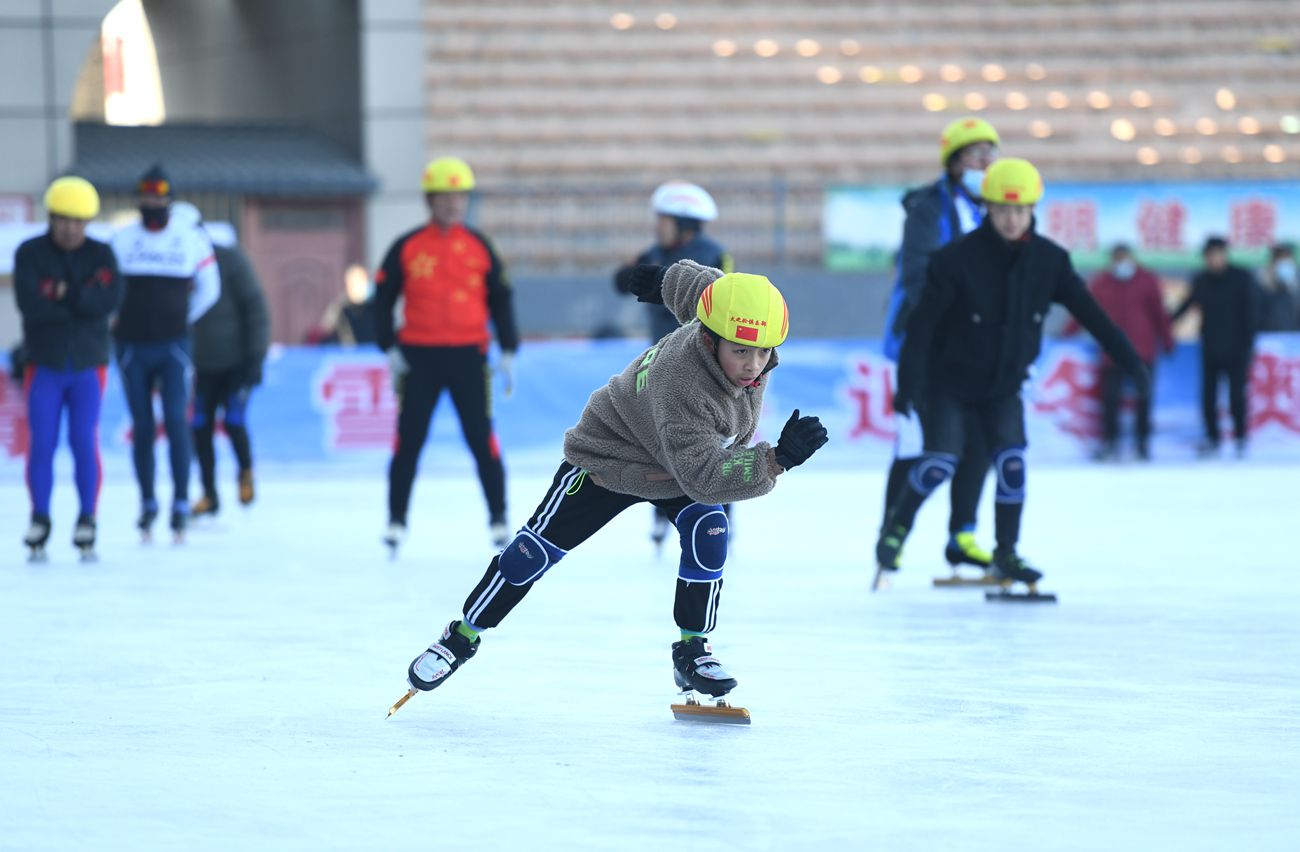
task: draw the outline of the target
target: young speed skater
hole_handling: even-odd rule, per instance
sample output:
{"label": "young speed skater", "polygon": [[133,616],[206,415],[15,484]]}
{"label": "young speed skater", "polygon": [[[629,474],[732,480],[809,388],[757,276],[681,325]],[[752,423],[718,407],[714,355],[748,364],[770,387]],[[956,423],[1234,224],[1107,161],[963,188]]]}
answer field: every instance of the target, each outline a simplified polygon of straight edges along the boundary
{"label": "young speed skater", "polygon": [[681,637],[670,649],[676,683],[691,704],[697,691],[719,700],[738,684],[712,652],[705,638],[715,628],[728,542],[728,524],[720,504],[759,497],[773,490],[779,475],[807,461],[828,439],[819,418],[792,413],[775,446],[763,441],[752,445],[770,372],[777,366],[776,348],[788,337],[788,310],[780,291],[761,274],[727,273],[683,259],[669,267],[639,266],[632,289],[641,301],[665,304],[682,324],[591,395],[576,426],[565,432],[563,461],[533,516],[491,563],[464,603],[462,619],[450,621],[440,637],[408,666],[409,691],[394,709],[416,692],[435,689],[479,651],[481,632],[498,625],[548,569],[628,507],[644,502],[665,508],[677,529],[682,547],[673,612]]}
{"label": "young speed skater", "polygon": [[992,456],[996,480],[994,576],[1006,585],[1013,581],[1033,585],[1043,576],[1016,553],[1026,490],[1026,433],[1020,389],[1041,348],[1044,320],[1052,302],[1062,304],[1134,380],[1140,395],[1149,393],[1149,374],[1127,338],[1106,316],[1075,271],[1065,249],[1034,231],[1034,206],[1043,196],[1042,178],[1032,163],[1005,157],[989,166],[981,190],[989,211],[985,221],[971,233],[939,250],[931,260],[922,297],[909,319],[901,355],[894,407],[901,415],[915,409],[923,422],[924,453],[908,477],[907,485],[886,522],[876,547],[878,573],[897,571],[899,555],[921,504],[956,469],[968,429],[982,429]]}

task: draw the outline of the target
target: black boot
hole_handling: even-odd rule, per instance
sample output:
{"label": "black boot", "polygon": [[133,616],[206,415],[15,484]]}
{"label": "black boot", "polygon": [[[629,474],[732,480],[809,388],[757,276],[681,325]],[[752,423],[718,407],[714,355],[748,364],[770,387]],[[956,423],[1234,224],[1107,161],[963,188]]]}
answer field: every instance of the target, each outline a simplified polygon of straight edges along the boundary
{"label": "black boot", "polygon": [[997,548],[993,555],[992,572],[994,577],[1000,580],[1006,580],[1028,584],[1033,584],[1042,578],[1043,574],[1030,566],[1017,554],[1013,548]]}
{"label": "black boot", "polygon": [[413,688],[422,691],[429,691],[439,686],[462,665],[474,656],[481,643],[480,637],[471,641],[457,630],[462,622],[454,621],[447,625],[440,640],[431,644],[427,650],[416,657],[408,667],[408,680]]}
{"label": "black boot", "polygon": [[673,643],[672,650],[675,684],[682,690],[690,689],[716,697],[727,694],[737,686],[737,681],[727,673],[720,662],[712,654],[712,648],[703,636],[693,636],[688,639]]}

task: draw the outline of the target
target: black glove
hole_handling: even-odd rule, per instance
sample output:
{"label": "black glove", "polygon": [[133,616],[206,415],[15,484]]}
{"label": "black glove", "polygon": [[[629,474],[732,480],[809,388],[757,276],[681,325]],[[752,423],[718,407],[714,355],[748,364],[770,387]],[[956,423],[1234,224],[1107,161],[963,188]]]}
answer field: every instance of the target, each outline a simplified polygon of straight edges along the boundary
{"label": "black glove", "polygon": [[258,386],[262,383],[263,377],[263,363],[259,360],[245,363],[242,369],[242,385],[246,387],[251,388]]}
{"label": "black glove", "polygon": [[661,289],[667,267],[649,264],[637,264],[631,274],[630,292],[636,296],[639,302],[658,304],[664,304]]}
{"label": "black glove", "polygon": [[774,449],[776,461],[783,468],[788,470],[805,462],[829,440],[827,431],[817,416],[801,417],[796,408],[783,428],[779,441]]}
{"label": "black glove", "polygon": [[631,292],[632,281],[635,269],[635,265],[626,265],[618,269],[614,276],[614,287],[617,292],[623,294],[627,294]]}

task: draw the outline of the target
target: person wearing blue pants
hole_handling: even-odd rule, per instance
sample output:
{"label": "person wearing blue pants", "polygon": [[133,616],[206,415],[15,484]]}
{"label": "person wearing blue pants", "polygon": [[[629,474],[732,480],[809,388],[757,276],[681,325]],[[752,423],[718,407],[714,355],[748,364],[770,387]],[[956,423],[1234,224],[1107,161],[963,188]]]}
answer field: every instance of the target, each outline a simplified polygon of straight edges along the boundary
{"label": "person wearing blue pants", "polygon": [[111,242],[126,283],[126,293],[115,327],[119,366],[132,419],[133,460],[143,502],[138,525],[147,540],[159,507],[154,491],[154,444],[156,427],[152,399],[155,389],[160,391],[174,487],[171,520],[172,532],[178,541],[183,534],[189,514],[188,491],[191,449],[187,415],[191,364],[188,326],[218,301],[220,285],[212,244],[203,231],[187,221],[168,228],[172,193],[170,181],[159,165],[153,167],[141,177],[137,189],[142,220],[117,232]]}
{"label": "person wearing blue pants", "polygon": [[96,529],[96,507],[101,480],[98,444],[98,427],[109,347],[109,317],[121,301],[124,285],[109,245],[86,237],[86,225],[98,214],[100,203],[95,187],[82,178],[70,176],[53,181],[44,197],[49,216],[48,232],[23,243],[15,254],[14,289],[22,320],[28,359],[24,377],[29,433],[26,475],[32,506],[31,524],[23,540],[35,561],[42,560],[51,528],[50,508],[53,485],[53,458],[58,444],[64,409],[68,411],[69,437],[80,509],[72,541],[88,557],[93,551]]}

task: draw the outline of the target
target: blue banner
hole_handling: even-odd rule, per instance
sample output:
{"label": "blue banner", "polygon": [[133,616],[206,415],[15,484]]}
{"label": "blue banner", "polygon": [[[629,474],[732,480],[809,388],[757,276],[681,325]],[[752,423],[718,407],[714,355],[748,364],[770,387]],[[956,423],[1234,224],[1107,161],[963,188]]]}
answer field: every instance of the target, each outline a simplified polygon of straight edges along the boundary
{"label": "blue banner", "polygon": [[[397,409],[384,357],[375,350],[294,347],[273,349],[265,371],[265,382],[252,396],[249,419],[259,463],[297,463],[382,470],[391,452]],[[895,424],[890,410],[895,377],[876,340],[839,340],[786,344],[766,395],[759,439],[774,440],[792,408],[820,415],[833,437],[818,460],[839,467],[878,466],[891,454]],[[563,433],[576,422],[590,394],[644,350],[643,342],[614,340],[528,343],[518,357],[515,396],[496,400],[495,425],[508,464],[546,470],[559,462]],[[1031,452],[1036,461],[1065,461],[1087,458],[1100,432],[1096,348],[1091,342],[1052,341],[1047,344],[1025,392]],[[1262,335],[1251,374],[1250,411],[1254,457],[1300,459],[1300,334]],[[1162,458],[1190,458],[1201,435],[1199,353],[1196,344],[1184,344],[1156,366],[1155,455]],[[27,444],[27,427],[21,385],[0,378],[0,467],[20,469]],[[445,396],[438,407],[424,457],[425,466],[470,467],[450,399]],[[106,456],[129,461],[130,422],[116,369],[110,369],[101,422],[101,440]],[[1220,407],[1227,427],[1226,397]]]}

